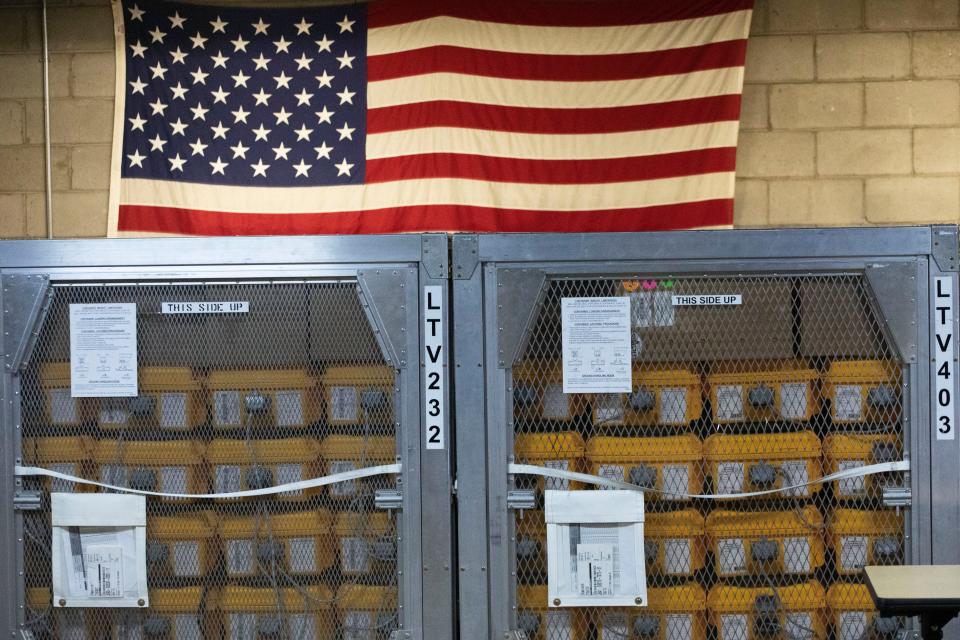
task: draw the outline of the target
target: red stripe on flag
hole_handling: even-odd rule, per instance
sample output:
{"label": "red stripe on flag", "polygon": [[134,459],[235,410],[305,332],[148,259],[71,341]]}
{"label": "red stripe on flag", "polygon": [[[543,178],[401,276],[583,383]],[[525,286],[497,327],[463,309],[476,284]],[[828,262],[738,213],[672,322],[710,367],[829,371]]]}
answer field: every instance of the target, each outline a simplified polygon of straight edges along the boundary
{"label": "red stripe on flag", "polygon": [[372,109],[368,110],[367,129],[370,134],[431,127],[453,127],[537,134],[588,134],[646,130],[725,121],[738,121],[741,99],[740,94],[719,96],[624,107],[561,109],[515,107],[452,101],[432,101]]}
{"label": "red stripe on flag", "polygon": [[120,205],[118,230],[189,235],[303,235],[326,234],[369,234],[430,231],[570,232],[657,231],[732,224],[733,199],[719,199],[696,202],[638,208],[592,211],[521,211],[452,205],[413,206],[377,210],[314,214],[245,214],[137,205]]}
{"label": "red stripe on flag", "polygon": [[511,0],[422,0],[415,2],[408,0],[384,0],[368,4],[368,24],[371,29],[444,16],[480,21],[537,26],[562,26],[581,27],[647,24],[711,16],[735,11],[752,9],[754,0],[672,0],[668,2],[632,0],[587,0],[564,2],[541,0],[518,2]]}
{"label": "red stripe on flag", "polygon": [[443,72],[511,79],[555,81],[610,81],[635,79],[739,66],[744,66],[747,40],[740,39],[692,47],[650,52],[588,56],[532,54],[491,51],[443,45],[368,57],[368,80],[372,82],[397,78]]}
{"label": "red stripe on flag", "polygon": [[727,147],[635,157],[585,160],[535,160],[448,153],[423,154],[366,160],[366,182],[371,183],[430,178],[453,178],[482,180],[494,182],[537,184],[601,184],[670,178],[703,174],[735,171],[736,147]]}

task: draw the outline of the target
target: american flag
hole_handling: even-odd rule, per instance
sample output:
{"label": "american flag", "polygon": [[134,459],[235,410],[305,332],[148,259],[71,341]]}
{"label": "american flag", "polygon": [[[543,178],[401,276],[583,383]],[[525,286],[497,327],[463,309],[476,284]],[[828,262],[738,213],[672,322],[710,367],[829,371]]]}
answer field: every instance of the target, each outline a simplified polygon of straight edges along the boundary
{"label": "american flag", "polygon": [[375,0],[371,3],[303,8],[250,8],[210,7],[153,0],[114,0],[117,40],[118,84],[110,212],[112,235],[234,235],[403,232],[408,231],[637,231],[729,225],[732,221],[735,158],[745,53],[753,0],[625,0],[556,2],[527,0]]}

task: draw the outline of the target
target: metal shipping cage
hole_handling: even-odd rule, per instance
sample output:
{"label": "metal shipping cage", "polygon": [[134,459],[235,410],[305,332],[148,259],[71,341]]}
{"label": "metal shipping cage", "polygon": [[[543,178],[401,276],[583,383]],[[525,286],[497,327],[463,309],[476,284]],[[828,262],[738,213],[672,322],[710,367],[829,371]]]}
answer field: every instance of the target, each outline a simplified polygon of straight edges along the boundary
{"label": "metal shipping cage", "polygon": [[[463,639],[524,638],[541,640],[832,639],[891,638],[910,621],[881,618],[865,596],[860,569],[867,563],[958,563],[960,552],[954,539],[960,520],[957,440],[937,439],[937,393],[945,386],[955,393],[956,381],[935,385],[937,293],[956,292],[957,228],[936,228],[716,231],[652,234],[539,235],[460,235],[453,238],[454,337],[457,368],[458,518],[473,525],[459,529],[460,602],[488,602],[490,607],[460,607],[460,634]],[[565,608],[547,600],[543,489],[603,490],[585,481],[512,472],[518,464],[582,472],[645,488],[648,606]],[[563,394],[561,304],[565,298],[629,297],[632,383],[629,393]],[[908,459],[911,469],[821,483],[815,480],[835,472]],[[681,306],[673,296],[715,295],[740,295],[736,305]],[[955,364],[957,351],[950,346],[946,357]]]}
{"label": "metal shipping cage", "polygon": [[[447,237],[410,235],[366,238],[325,238],[10,242],[0,244],[4,351],[2,407],[3,494],[0,619],[13,634],[38,639],[220,639],[372,640],[445,637],[454,626],[449,451],[422,448],[421,333],[425,286],[446,298]],[[208,499],[163,496],[147,498],[148,608],[75,608],[51,598],[50,491],[105,491],[100,487],[57,479],[13,476],[13,464],[36,466],[116,486],[172,494],[232,493],[399,462],[400,471],[260,497]],[[70,373],[70,305],[135,303],[138,393],[137,397],[73,398]],[[246,302],[244,313],[171,313],[168,304]]]}

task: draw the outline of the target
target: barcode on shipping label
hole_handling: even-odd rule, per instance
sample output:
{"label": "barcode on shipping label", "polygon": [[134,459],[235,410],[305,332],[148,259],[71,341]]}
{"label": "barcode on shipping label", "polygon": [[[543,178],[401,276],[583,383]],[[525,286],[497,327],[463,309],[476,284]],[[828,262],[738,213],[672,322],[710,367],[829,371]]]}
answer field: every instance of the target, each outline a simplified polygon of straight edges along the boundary
{"label": "barcode on shipping label", "polygon": [[115,598],[122,597],[123,593],[122,580],[122,547],[118,545],[94,545],[87,548],[84,553],[84,562],[88,595],[92,597]]}

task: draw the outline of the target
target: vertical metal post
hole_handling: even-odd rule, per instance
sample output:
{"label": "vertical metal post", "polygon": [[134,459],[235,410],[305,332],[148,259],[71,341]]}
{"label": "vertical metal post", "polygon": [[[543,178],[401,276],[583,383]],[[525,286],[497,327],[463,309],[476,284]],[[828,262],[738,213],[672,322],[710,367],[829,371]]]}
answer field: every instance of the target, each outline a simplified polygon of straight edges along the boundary
{"label": "vertical metal post", "polygon": [[424,352],[427,327],[423,320],[428,301],[424,287],[441,287],[442,301],[431,296],[429,302],[434,306],[441,306],[443,334],[441,361],[445,363],[443,368],[444,410],[442,426],[444,449],[427,448],[426,404],[421,390],[419,408],[420,414],[418,436],[421,462],[420,483],[421,490],[420,515],[422,519],[422,565],[420,569],[423,598],[423,639],[452,640],[455,636],[456,621],[454,593],[455,578],[453,541],[456,531],[453,513],[453,433],[451,428],[452,398],[450,368],[454,360],[450,357],[451,332],[447,257],[447,239],[444,234],[441,241],[431,243],[431,253],[443,252],[443,267],[439,270],[420,262],[419,313],[411,314],[420,320],[419,351],[415,359],[411,353],[411,362],[417,362],[420,375],[420,389],[425,390],[429,382],[426,378],[424,368],[427,356]]}
{"label": "vertical metal post", "polygon": [[[460,604],[460,640],[488,640],[492,637],[488,615],[489,587],[487,567],[488,519],[486,504],[487,488],[487,452],[484,366],[485,335],[482,272],[475,264],[470,272],[463,271],[453,279],[454,312],[453,323],[456,398],[455,403],[457,477],[458,551],[458,589]],[[461,259],[457,250],[463,238],[455,237],[453,260],[456,272],[460,271],[456,266]]]}
{"label": "vertical metal post", "polygon": [[51,240],[54,236],[53,227],[52,192],[52,164],[51,141],[49,68],[50,61],[49,54],[47,0],[41,0],[42,8],[42,37],[43,57],[42,61],[43,79],[43,91],[44,139],[45,167],[45,202],[47,238]]}

